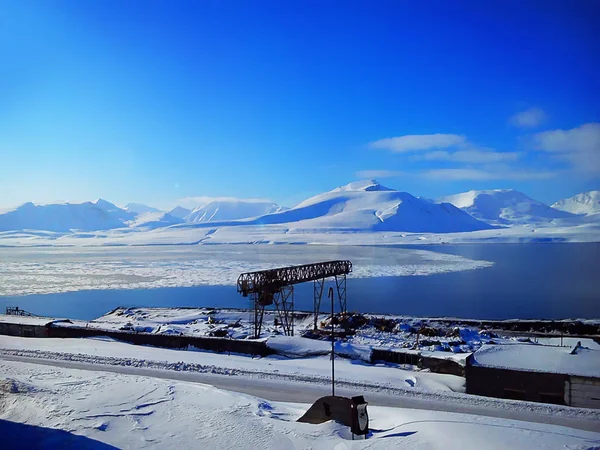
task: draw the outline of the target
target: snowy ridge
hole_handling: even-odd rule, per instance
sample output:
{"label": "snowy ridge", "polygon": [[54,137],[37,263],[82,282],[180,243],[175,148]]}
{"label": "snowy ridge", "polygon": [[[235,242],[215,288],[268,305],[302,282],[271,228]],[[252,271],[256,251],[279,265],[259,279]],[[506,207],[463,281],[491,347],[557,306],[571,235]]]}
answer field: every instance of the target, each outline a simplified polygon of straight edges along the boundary
{"label": "snowy ridge", "polygon": [[157,213],[161,211],[159,209],[144,204],[138,203],[129,203],[125,206],[124,210],[131,213],[138,215],[149,213]]}
{"label": "snowy ridge", "polygon": [[596,190],[578,194],[572,197],[558,201],[552,205],[552,208],[574,214],[592,215],[596,214],[600,214],[600,190]]}
{"label": "snowy ridge", "polygon": [[169,214],[180,219],[183,219],[193,211],[191,210],[180,206],[176,206],[171,210],[167,213]]}
{"label": "snowy ridge", "polygon": [[266,201],[258,200],[219,199],[210,202],[195,209],[185,216],[184,220],[189,223],[200,223],[224,221],[231,221],[261,216],[281,211],[281,207],[275,203]]}
{"label": "snowy ridge", "polygon": [[155,212],[140,213],[135,219],[127,223],[130,227],[135,227],[139,228],[152,229],[165,227],[185,222],[184,220],[167,213],[159,211]]}
{"label": "snowy ridge", "polygon": [[88,231],[103,230],[123,227],[125,221],[134,219],[134,215],[101,199],[94,201],[78,204],[65,204],[35,205],[31,202],[23,204],[15,209],[0,215],[0,231],[23,230],[30,229],[57,232],[70,232],[74,230]]}
{"label": "snowy ridge", "polygon": [[442,233],[483,230],[492,228],[491,226],[475,219],[452,205],[433,203],[417,198],[408,193],[396,191],[385,187],[372,180],[352,183],[305,200],[295,207],[285,211],[267,215],[245,223],[247,225],[263,225],[286,224],[296,230],[340,230],[370,232],[385,231],[424,232]]}
{"label": "snowy ridge", "polygon": [[451,203],[476,218],[490,224],[499,225],[521,225],[550,223],[558,219],[573,219],[574,217],[571,213],[554,209],[543,203],[533,199],[518,191],[510,189],[481,190],[480,192],[475,190],[439,198],[440,201]]}

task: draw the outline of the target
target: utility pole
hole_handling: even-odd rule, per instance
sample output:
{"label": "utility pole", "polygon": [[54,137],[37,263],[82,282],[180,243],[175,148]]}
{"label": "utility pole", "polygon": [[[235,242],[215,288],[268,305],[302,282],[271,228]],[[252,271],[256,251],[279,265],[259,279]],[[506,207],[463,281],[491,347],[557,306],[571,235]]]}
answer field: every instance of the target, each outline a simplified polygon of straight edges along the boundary
{"label": "utility pole", "polygon": [[331,371],[332,371],[331,375],[332,385],[332,396],[335,396],[334,372],[334,363],[335,357],[334,342],[335,344],[334,337],[334,292],[332,287],[329,288],[328,296],[331,300],[331,358],[332,366]]}

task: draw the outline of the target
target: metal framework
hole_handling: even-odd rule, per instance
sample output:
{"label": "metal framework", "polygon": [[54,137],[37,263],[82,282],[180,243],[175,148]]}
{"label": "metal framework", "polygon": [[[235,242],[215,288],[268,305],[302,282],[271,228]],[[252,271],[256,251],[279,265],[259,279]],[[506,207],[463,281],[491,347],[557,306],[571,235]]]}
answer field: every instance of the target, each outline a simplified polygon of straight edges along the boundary
{"label": "metal framework", "polygon": [[334,277],[340,305],[341,312],[346,313],[346,275],[352,271],[352,262],[343,260],[338,260],[304,265],[279,268],[241,274],[237,281],[237,290],[245,297],[250,297],[251,305],[251,320],[254,326],[254,337],[258,338],[261,332],[265,308],[274,304],[285,335],[293,335],[294,331],[293,317],[294,301],[293,286],[300,283],[314,281],[313,295],[314,299],[314,326],[316,330],[323,291],[326,278]]}
{"label": "metal framework", "polygon": [[23,310],[18,307],[13,307],[7,306],[5,312],[6,315],[25,316],[36,316],[33,314]]}

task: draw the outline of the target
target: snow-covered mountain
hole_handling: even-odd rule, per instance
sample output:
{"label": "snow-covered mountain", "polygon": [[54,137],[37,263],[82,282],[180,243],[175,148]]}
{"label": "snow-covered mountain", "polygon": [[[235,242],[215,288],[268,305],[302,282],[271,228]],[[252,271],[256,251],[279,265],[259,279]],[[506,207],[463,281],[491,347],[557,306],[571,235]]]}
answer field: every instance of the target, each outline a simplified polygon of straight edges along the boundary
{"label": "snow-covered mountain", "polygon": [[[288,210],[268,201],[217,198],[191,211],[179,206],[167,213],[145,205],[130,203],[125,210],[103,199],[85,203],[38,205],[27,203],[11,210],[0,212],[0,231],[39,230],[56,232],[112,230],[129,228],[131,232],[170,227],[170,233],[177,233],[183,229],[252,226],[281,225],[269,228],[297,233],[368,232],[454,233],[491,229],[499,225],[528,225],[557,227],[580,226],[598,222],[600,191],[589,192],[556,203],[554,208],[532,199],[520,192],[512,190],[471,191],[442,198],[437,201],[390,189],[373,180],[355,182],[312,197]],[[579,216],[568,211],[577,211]]]}
{"label": "snow-covered mountain", "polygon": [[476,218],[489,224],[498,225],[532,224],[549,223],[558,219],[567,219],[574,218],[573,214],[553,208],[539,201],[532,199],[523,193],[512,189],[497,189],[495,190],[475,190],[439,198],[438,200],[450,203]]}
{"label": "snow-covered mountain", "polygon": [[200,223],[224,221],[231,221],[261,216],[281,211],[282,207],[272,202],[257,200],[248,200],[223,198],[215,200],[197,208],[184,217],[184,220],[189,223]]}
{"label": "snow-covered mountain", "polygon": [[[114,204],[101,198],[99,198],[92,202],[91,203],[104,211],[112,217],[124,222],[134,219],[136,215],[135,213],[126,211],[125,209],[120,208]],[[50,204],[46,206],[51,206]]]}
{"label": "snow-covered mountain", "polygon": [[581,193],[569,198],[558,201],[552,205],[552,208],[574,214],[583,214],[585,215],[600,214],[600,189],[592,191]]}
{"label": "snow-covered mountain", "polygon": [[168,214],[174,217],[176,217],[180,219],[184,219],[187,216],[192,212],[192,210],[179,206],[177,206],[168,212]]}
{"label": "snow-covered mountain", "polygon": [[160,212],[160,210],[156,208],[144,204],[138,203],[128,203],[125,207],[124,209],[128,212],[132,213],[136,215],[144,214],[149,213],[156,213]]}
{"label": "snow-covered mountain", "polygon": [[128,222],[128,226],[132,227],[150,229],[160,228],[181,223],[184,223],[183,219],[174,216],[168,213],[159,211],[155,212],[151,212],[140,214],[132,221]]}
{"label": "snow-covered mountain", "polygon": [[0,231],[25,230],[42,230],[58,232],[66,232],[73,230],[91,231],[118,228],[125,226],[125,221],[131,220],[135,217],[126,211],[117,207],[113,204],[101,199],[95,201],[76,204],[67,203],[63,204],[35,205],[31,201],[0,215]]}
{"label": "snow-covered mountain", "polygon": [[439,232],[437,233],[481,230],[493,227],[476,219],[452,205],[447,203],[434,203],[417,198],[406,192],[400,192],[383,186],[374,180],[366,180],[352,183],[315,196],[288,210],[266,215],[244,223],[249,225],[284,224],[299,229],[344,229],[352,231],[395,231],[418,232]]}

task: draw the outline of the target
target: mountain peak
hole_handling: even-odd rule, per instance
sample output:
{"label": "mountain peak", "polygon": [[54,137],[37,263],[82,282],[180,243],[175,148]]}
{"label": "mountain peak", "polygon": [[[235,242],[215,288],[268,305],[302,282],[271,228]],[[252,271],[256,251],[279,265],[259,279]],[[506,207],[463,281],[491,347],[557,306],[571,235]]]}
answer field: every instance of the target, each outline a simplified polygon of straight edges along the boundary
{"label": "mountain peak", "polygon": [[20,210],[26,209],[30,209],[35,207],[34,203],[30,202],[26,202],[16,208]]}
{"label": "mountain peak", "polygon": [[138,215],[148,213],[156,213],[161,211],[159,209],[144,204],[138,203],[129,203],[123,208],[127,211]]}
{"label": "mountain peak", "polygon": [[556,219],[567,219],[573,216],[568,213],[554,209],[543,203],[533,199],[521,192],[513,189],[494,189],[492,190],[475,190],[439,198],[440,202],[448,202],[468,213],[475,218],[493,225],[502,225],[548,223]]}
{"label": "mountain peak", "polygon": [[352,182],[344,186],[338,187],[331,192],[337,192],[360,191],[395,191],[382,185],[377,181],[373,179],[369,180],[363,180]]}
{"label": "mountain peak", "polygon": [[192,210],[190,209],[179,206],[175,206],[174,208],[169,211],[168,210],[168,214],[177,218],[182,219],[184,218],[192,212]]}
{"label": "mountain peak", "polygon": [[592,191],[584,192],[569,198],[558,201],[552,205],[552,208],[576,214],[590,215],[600,213],[600,190],[594,190]]}
{"label": "mountain peak", "polygon": [[117,206],[110,202],[101,198],[98,198],[92,202],[94,204],[100,207],[105,208],[114,208]]}

